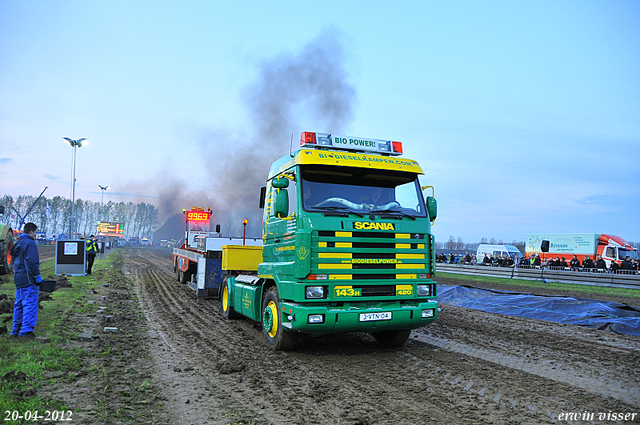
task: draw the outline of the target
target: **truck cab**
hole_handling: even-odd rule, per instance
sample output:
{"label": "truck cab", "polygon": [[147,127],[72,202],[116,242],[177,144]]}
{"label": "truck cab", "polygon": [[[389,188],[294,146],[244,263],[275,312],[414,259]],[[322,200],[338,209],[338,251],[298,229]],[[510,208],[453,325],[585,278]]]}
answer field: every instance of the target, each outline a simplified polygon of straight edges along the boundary
{"label": "truck cab", "polygon": [[274,349],[288,349],[295,344],[296,335],[300,333],[315,336],[347,331],[370,332],[383,346],[399,346],[407,340],[411,330],[432,323],[437,316],[434,239],[430,229],[438,210],[433,196],[425,197],[418,177],[424,173],[416,161],[400,158],[403,146],[397,142],[304,132],[301,138],[301,149],[276,161],[272,166],[261,198],[264,206],[262,259],[255,276],[240,276],[228,279],[222,287],[222,314],[228,316],[238,312],[262,323],[267,344]]}

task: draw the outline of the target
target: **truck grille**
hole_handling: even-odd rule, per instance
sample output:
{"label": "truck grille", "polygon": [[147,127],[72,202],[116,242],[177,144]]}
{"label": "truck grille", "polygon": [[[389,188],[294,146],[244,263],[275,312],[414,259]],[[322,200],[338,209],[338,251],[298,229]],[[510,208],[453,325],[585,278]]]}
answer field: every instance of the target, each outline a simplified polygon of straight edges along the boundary
{"label": "truck grille", "polygon": [[[359,280],[380,281],[380,285],[362,285],[362,296],[395,296],[395,285],[384,285],[391,280],[416,280],[421,275],[433,273],[430,266],[431,250],[431,234],[415,234],[380,231],[353,232],[347,231],[317,231],[312,234],[312,269],[314,273],[327,274],[327,279],[335,281],[354,281]],[[337,286],[343,283],[335,282]]]}

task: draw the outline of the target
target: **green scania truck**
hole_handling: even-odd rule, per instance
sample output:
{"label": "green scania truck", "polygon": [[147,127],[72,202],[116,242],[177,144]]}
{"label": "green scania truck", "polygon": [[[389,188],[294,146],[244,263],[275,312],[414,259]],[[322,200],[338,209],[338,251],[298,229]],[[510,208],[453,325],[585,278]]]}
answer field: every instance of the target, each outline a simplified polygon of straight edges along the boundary
{"label": "green scania truck", "polygon": [[[221,315],[231,319],[244,316],[262,323],[267,345],[276,351],[294,348],[298,334],[317,336],[340,332],[369,332],[382,346],[393,347],[406,343],[412,329],[427,325],[436,319],[438,313],[434,241],[430,228],[437,215],[437,205],[433,196],[423,196],[423,191],[432,186],[421,187],[418,177],[424,173],[416,161],[401,157],[403,144],[394,141],[347,137],[321,133],[303,132],[300,149],[276,161],[271,167],[266,185],[261,191],[261,206],[264,210],[262,247],[222,246],[222,278],[218,290]],[[258,250],[258,258],[247,264],[247,250]]]}

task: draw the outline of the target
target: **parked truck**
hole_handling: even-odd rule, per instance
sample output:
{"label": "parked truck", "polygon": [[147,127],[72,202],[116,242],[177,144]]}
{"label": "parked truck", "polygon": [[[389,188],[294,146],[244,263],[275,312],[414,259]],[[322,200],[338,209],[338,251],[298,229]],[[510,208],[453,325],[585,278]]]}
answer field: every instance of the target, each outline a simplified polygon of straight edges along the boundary
{"label": "parked truck", "polygon": [[[619,265],[628,256],[632,258],[638,259],[638,249],[632,246],[622,238],[614,235],[586,233],[535,233],[537,234],[526,234],[526,255],[538,254],[547,258],[564,257],[568,263],[574,254],[582,262],[587,254],[593,261],[597,255],[601,255],[609,268],[611,261],[615,261]],[[542,249],[543,245],[548,245],[548,252]]]}
{"label": "parked truck", "polygon": [[[222,316],[231,319],[243,316],[261,323],[267,346],[275,350],[287,350],[293,348],[300,333],[315,336],[341,332],[370,332],[381,345],[392,347],[402,345],[409,337],[411,330],[434,322],[438,313],[434,241],[430,228],[438,213],[434,196],[423,197],[423,191],[432,186],[421,187],[418,177],[424,173],[416,161],[402,158],[402,144],[394,141],[339,136],[330,134],[303,132],[300,149],[274,162],[261,193],[260,204],[263,209],[262,239],[257,247],[235,244],[221,245],[219,238],[204,235],[194,236],[197,253],[174,249],[174,270],[182,280],[189,278],[204,289],[217,291]],[[211,287],[206,289],[207,276],[216,274]]]}

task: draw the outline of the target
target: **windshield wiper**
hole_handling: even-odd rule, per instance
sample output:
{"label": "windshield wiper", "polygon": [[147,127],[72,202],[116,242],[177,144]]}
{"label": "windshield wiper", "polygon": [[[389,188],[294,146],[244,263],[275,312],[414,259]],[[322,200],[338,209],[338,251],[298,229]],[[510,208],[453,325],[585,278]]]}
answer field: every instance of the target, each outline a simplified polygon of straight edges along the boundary
{"label": "windshield wiper", "polygon": [[[362,218],[364,215],[360,213],[354,211],[346,207],[330,206],[321,206],[319,207],[312,207],[313,210],[324,210],[340,212],[344,212],[356,215]],[[326,217],[327,213],[325,213]]]}
{"label": "windshield wiper", "polygon": [[397,214],[403,217],[407,217],[413,220],[417,219],[416,218],[416,217],[406,213],[405,212],[393,209],[385,209],[383,210],[371,210],[370,209],[369,214]]}

